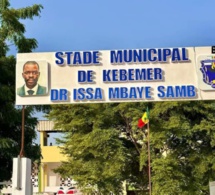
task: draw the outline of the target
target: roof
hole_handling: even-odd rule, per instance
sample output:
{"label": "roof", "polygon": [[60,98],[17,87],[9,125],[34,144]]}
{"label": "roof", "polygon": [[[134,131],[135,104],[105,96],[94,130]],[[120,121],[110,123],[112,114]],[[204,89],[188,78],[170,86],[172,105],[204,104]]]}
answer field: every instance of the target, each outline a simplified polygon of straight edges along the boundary
{"label": "roof", "polygon": [[39,120],[37,126],[37,131],[42,132],[55,132],[62,131],[58,129],[54,129],[54,122],[49,120]]}

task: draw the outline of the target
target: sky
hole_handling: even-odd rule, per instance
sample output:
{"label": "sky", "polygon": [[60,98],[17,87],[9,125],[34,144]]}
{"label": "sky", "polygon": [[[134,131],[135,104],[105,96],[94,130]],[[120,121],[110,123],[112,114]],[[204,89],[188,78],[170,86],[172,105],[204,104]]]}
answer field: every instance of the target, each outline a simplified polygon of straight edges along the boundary
{"label": "sky", "polygon": [[[34,4],[40,4],[44,7],[41,12],[40,17],[36,17],[32,20],[22,20],[26,28],[26,37],[31,38],[35,38],[38,42],[38,48],[33,52],[77,51],[127,49],[154,48],[184,47],[205,46],[210,46],[215,45],[215,18],[214,14],[215,0],[128,0],[63,0],[59,1],[53,0],[23,0],[19,1],[15,0],[10,0],[11,7],[16,8],[20,8],[30,6]],[[11,54],[17,55],[15,49],[11,48]],[[42,119],[42,113],[37,113],[37,118]]]}
{"label": "sky", "polygon": [[25,0],[19,1],[15,0],[11,0],[11,7],[18,8],[29,6],[36,4],[41,4],[44,8],[41,13],[41,16],[31,20],[24,21],[26,29],[26,37],[37,38],[38,44],[38,48],[34,51],[41,52],[70,51],[99,50],[122,49],[154,48],[171,47],[207,46],[215,45],[214,33],[215,31],[214,14],[215,0],[134,0],[72,0],[74,1],[64,0],[58,1],[54,0],[50,1],[38,0]]}

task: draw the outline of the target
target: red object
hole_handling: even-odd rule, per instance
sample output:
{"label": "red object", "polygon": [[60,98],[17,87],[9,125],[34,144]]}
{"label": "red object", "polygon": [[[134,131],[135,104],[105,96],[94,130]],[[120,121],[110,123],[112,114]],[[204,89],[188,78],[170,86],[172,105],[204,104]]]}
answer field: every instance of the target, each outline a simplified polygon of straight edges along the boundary
{"label": "red object", "polygon": [[61,190],[60,190],[56,193],[59,194],[66,194]]}
{"label": "red object", "polygon": [[72,190],[68,190],[66,194],[74,194],[74,191]]}
{"label": "red object", "polygon": [[138,127],[141,128],[146,124],[141,120],[143,119],[139,119],[138,122]]}

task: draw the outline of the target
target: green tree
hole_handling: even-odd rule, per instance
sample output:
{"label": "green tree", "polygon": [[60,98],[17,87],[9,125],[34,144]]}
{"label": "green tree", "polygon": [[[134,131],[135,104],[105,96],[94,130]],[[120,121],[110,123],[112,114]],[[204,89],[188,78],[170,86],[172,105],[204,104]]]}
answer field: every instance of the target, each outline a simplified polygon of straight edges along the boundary
{"label": "green tree", "polygon": [[[19,154],[21,138],[21,124],[22,118],[21,111],[21,107],[15,107],[15,67],[16,61],[14,56],[7,56],[7,52],[9,51],[9,45],[12,44],[16,46],[18,52],[30,52],[37,47],[37,43],[35,39],[29,39],[24,36],[25,30],[24,24],[19,21],[22,19],[33,19],[34,16],[39,16],[42,6],[40,5],[35,5],[19,9],[14,9],[10,7],[9,0],[0,0],[0,70],[1,74],[0,81],[0,146],[0,181],[7,180],[11,178],[12,165],[12,158],[17,156]],[[33,111],[33,107],[27,107],[25,111],[25,155],[33,160],[38,159],[40,155],[39,145],[32,145],[32,141],[36,136],[34,128],[37,122],[36,118],[31,117]]]}
{"label": "green tree", "polygon": [[[126,180],[137,188],[144,189],[147,187],[147,168],[146,161],[147,157],[146,152],[146,145],[143,141],[143,132],[138,134],[137,129],[137,121],[142,114],[141,107],[142,103],[135,104],[131,104],[101,104],[79,105],[64,105],[54,106],[48,117],[56,122],[56,127],[65,131],[65,138],[62,140],[57,140],[63,145],[62,150],[63,153],[68,156],[68,161],[62,163],[62,164],[56,171],[65,176],[72,176],[78,183],[81,188],[88,190],[98,189],[100,193],[107,194],[111,191],[119,195],[119,192],[122,188],[122,182]],[[140,155],[142,160],[142,166],[140,169]],[[142,169],[143,165],[146,168]]]}
{"label": "green tree", "polygon": [[152,159],[153,185],[153,194],[168,195],[179,195],[181,194],[186,195],[190,194],[194,195],[209,194],[209,181],[214,181],[215,179],[215,120],[215,109],[214,102],[210,101],[193,101],[191,102],[170,102],[156,103],[152,112],[151,113],[153,120],[151,123],[152,135],[152,147],[154,151]]}
{"label": "green tree", "polygon": [[[215,104],[211,101],[185,101],[181,102],[134,103],[73,105],[54,106],[49,116],[55,122],[57,127],[65,131],[65,139],[59,140],[62,145],[62,152],[68,156],[68,160],[61,165],[56,171],[65,176],[72,176],[85,189],[87,186],[96,187],[104,194],[110,191],[119,192],[121,188],[122,181],[126,180],[137,189],[147,189],[148,181],[147,168],[148,170],[147,151],[147,132],[144,127],[143,129],[137,129],[137,121],[141,117],[147,106],[150,106],[150,125],[151,157],[152,189],[153,194],[169,195],[176,194],[209,194],[209,181],[215,180],[215,160],[214,156],[215,148],[215,119],[214,115],[215,111]],[[111,178],[111,173],[114,174],[115,181]]]}

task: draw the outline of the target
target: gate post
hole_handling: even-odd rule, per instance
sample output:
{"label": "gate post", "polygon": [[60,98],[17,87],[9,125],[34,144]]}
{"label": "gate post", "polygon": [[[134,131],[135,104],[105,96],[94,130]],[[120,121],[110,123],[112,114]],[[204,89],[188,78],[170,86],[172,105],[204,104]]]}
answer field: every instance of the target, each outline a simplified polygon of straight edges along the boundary
{"label": "gate post", "polygon": [[32,190],[31,173],[31,160],[27,158],[22,157],[24,158],[17,157],[19,158],[13,158],[13,167],[12,184],[12,194],[15,195],[30,195],[32,194]]}

